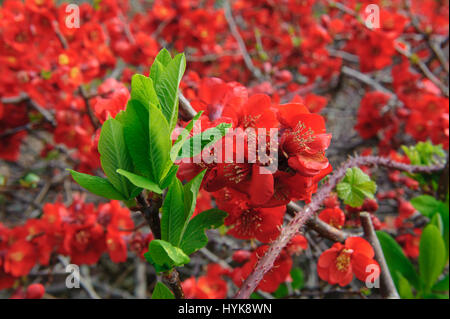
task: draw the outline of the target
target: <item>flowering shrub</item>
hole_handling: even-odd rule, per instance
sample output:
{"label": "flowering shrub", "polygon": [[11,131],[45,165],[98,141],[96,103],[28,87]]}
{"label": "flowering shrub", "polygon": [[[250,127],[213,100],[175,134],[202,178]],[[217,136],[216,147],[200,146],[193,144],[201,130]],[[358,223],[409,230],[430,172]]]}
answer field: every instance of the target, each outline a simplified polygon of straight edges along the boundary
{"label": "flowering shrub", "polygon": [[[271,298],[326,297],[330,290],[344,298],[354,294],[366,298],[448,298],[449,215],[448,202],[449,93],[448,88],[448,1],[272,1],[266,0],[236,1],[120,1],[100,0],[75,6],[47,1],[4,0],[0,8],[0,143],[0,297],[34,299],[64,296],[53,285],[53,274],[81,265],[83,291],[69,296],[109,297],[130,297],[162,299],[183,298]],[[134,290],[126,278],[135,270]],[[386,174],[375,166],[387,167]],[[378,10],[366,10],[373,4]]]}

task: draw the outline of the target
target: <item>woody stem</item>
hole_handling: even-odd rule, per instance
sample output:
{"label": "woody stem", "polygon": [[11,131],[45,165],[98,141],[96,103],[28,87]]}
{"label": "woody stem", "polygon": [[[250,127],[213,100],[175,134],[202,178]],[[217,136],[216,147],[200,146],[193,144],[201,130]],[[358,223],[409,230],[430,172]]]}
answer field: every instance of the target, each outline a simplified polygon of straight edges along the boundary
{"label": "woody stem", "polygon": [[[162,205],[162,196],[157,194],[153,194],[148,202],[141,193],[136,198],[139,205],[139,208],[143,214],[153,234],[155,239],[161,239],[161,226],[159,214],[159,210]],[[181,283],[178,272],[175,268],[163,273],[162,277],[164,282],[169,286],[172,291],[177,299],[185,299],[184,293],[182,289]]]}
{"label": "woody stem", "polygon": [[380,293],[383,298],[392,299],[400,299],[399,295],[395,286],[392,278],[381,246],[377,236],[376,235],[371,218],[369,213],[363,211],[360,215],[361,224],[363,228],[365,236],[373,248],[375,252],[375,259],[378,263],[381,271],[380,276]]}

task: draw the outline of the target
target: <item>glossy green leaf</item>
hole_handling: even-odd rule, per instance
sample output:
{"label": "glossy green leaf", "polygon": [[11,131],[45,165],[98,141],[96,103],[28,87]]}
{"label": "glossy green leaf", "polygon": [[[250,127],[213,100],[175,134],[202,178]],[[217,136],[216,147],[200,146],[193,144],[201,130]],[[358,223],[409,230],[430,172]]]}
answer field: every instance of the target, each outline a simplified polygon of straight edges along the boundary
{"label": "glossy green leaf", "polygon": [[162,190],[159,186],[149,179],[145,177],[120,169],[118,169],[117,172],[122,175],[126,177],[131,183],[138,187],[146,189],[158,194],[162,194]]}
{"label": "glossy green leaf", "polygon": [[162,179],[160,185],[161,185],[161,189],[164,189],[170,186],[170,185],[176,177],[179,167],[178,165],[174,165],[171,163],[170,162],[170,167],[167,171],[162,177]]}
{"label": "glossy green leaf", "polygon": [[432,291],[437,292],[447,292],[448,294],[449,288],[449,274],[447,274],[444,278],[439,281],[432,287]]}
{"label": "glossy green leaf", "polygon": [[448,207],[446,207],[445,203],[439,201],[433,197],[428,195],[421,195],[419,196],[414,198],[410,201],[414,208],[420,212],[423,215],[427,217],[431,217],[433,215],[437,212],[439,212],[444,209],[448,211]]}
{"label": "glossy green leaf", "polygon": [[81,186],[91,192],[95,194],[109,199],[120,200],[125,200],[124,196],[117,190],[114,187],[107,179],[99,177],[77,172],[69,169],[70,172],[74,180]]}
{"label": "glossy green leaf", "polygon": [[203,212],[197,215],[189,221],[189,222],[182,238],[180,246],[183,251],[188,255],[189,255],[205,246],[208,241],[208,239],[205,233],[205,229],[213,229],[221,226],[222,225],[227,214],[226,212],[216,209],[211,209]]}
{"label": "glossy green leaf", "polygon": [[152,294],[152,299],[175,299],[174,295],[173,294],[167,286],[160,282],[157,282],[157,283]]}
{"label": "glossy green leaf", "polygon": [[396,272],[397,281],[398,285],[398,292],[401,298],[404,299],[414,299],[414,294],[413,296],[412,288],[410,284],[407,279],[402,276],[400,272]]}
{"label": "glossy green leaf", "polygon": [[161,177],[169,159],[169,155],[171,146],[169,126],[161,111],[155,105],[149,105],[149,152],[152,180],[159,184],[161,180]]}
{"label": "glossy green leaf", "polygon": [[195,116],[181,132],[171,149],[170,154],[171,161],[174,162],[176,161],[183,146],[188,139],[196,121],[198,120],[203,112],[204,111],[199,111]]}
{"label": "glossy green leaf", "polygon": [[421,237],[419,247],[419,264],[420,276],[425,286],[425,291],[428,292],[435,283],[442,272],[445,265],[446,259],[445,245],[439,230],[435,225],[428,224],[423,231]]}
{"label": "glossy green leaf", "polygon": [[430,221],[430,225],[431,224],[437,227],[442,237],[444,233],[444,228],[442,218],[440,214],[438,213],[437,213],[433,215]]}
{"label": "glossy green leaf", "polygon": [[408,258],[404,254],[402,249],[396,241],[388,234],[382,231],[377,231],[376,233],[382,247],[384,255],[391,274],[398,290],[398,279],[396,273],[398,272],[410,282],[416,289],[420,289],[420,280],[413,266]]}
{"label": "glossy green leaf", "polygon": [[140,102],[136,100],[129,100],[127,106],[126,111],[123,113],[122,118],[124,129],[124,133],[125,141],[137,173],[146,177],[151,178],[155,183],[151,170],[149,140],[149,105],[145,106]]}
{"label": "glossy green leaf", "polygon": [[203,170],[196,176],[191,180],[183,186],[184,200],[185,215],[185,219],[188,223],[194,211],[196,206],[196,202],[197,198],[203,178],[206,173],[206,170]]}
{"label": "glossy green leaf", "polygon": [[184,54],[180,54],[167,64],[163,72],[158,71],[157,81],[155,84],[156,92],[160,102],[161,110],[168,123],[171,130],[174,128],[177,121],[178,113],[178,88],[186,67],[186,60]]}
{"label": "glossy green leaf", "polygon": [[149,106],[150,104],[159,105],[159,101],[154,87],[152,79],[143,75],[139,74],[135,74],[132,78],[131,83],[131,100],[137,100],[145,106]]}
{"label": "glossy green leaf", "polygon": [[131,198],[132,194],[135,192],[137,187],[133,185],[123,176],[117,173],[117,169],[123,169],[127,171],[133,171],[133,164],[127,148],[125,144],[123,128],[121,122],[111,118],[103,123],[98,144],[98,148],[100,155],[100,159],[102,167],[108,179],[115,188],[127,199]]}
{"label": "glossy green leaf", "polygon": [[169,242],[174,246],[178,246],[180,241],[181,235],[185,222],[184,197],[183,187],[180,181],[176,177],[172,183],[169,187],[166,195],[164,201],[162,208],[161,225],[161,238]]}
{"label": "glossy green leaf", "polygon": [[181,249],[172,245],[168,242],[163,240],[152,240],[149,245],[149,251],[146,253],[144,255],[148,262],[152,264],[155,268],[157,272],[161,272],[168,271],[176,267],[189,263],[190,259]]}
{"label": "glossy green leaf", "polygon": [[201,133],[197,134],[185,141],[178,155],[178,159],[184,158],[193,157],[201,153],[204,149],[212,146],[226,135],[228,131],[232,126],[230,123],[221,123],[215,127],[208,129]]}

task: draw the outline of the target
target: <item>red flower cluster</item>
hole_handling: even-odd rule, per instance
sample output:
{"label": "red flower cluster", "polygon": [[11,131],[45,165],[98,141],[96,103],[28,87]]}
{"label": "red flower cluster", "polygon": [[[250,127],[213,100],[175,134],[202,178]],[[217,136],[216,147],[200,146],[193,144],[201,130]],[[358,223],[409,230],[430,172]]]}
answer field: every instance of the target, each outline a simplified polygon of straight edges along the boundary
{"label": "red flower cluster", "polygon": [[192,277],[182,282],[182,287],[184,292],[187,299],[222,299],[226,298],[228,290],[227,282],[223,278],[223,276],[229,276],[231,272],[227,269],[222,268],[219,264],[208,264],[206,275],[202,276],[198,278]]}
{"label": "red flower cluster", "polygon": [[[226,155],[207,162],[202,156],[202,163],[181,163],[179,173],[180,178],[189,180],[203,169],[207,169],[203,184],[204,189],[215,194],[218,207],[230,213],[225,223],[231,227],[229,234],[241,239],[251,239],[255,238],[264,243],[269,242],[277,237],[282,224],[285,211],[285,204],[292,200],[300,200],[309,201],[312,194],[316,191],[318,182],[332,170],[324,153],[330,144],[331,134],[326,133],[325,122],[322,116],[310,112],[306,106],[300,103],[293,103],[281,105],[273,105],[268,95],[256,94],[249,97],[246,88],[236,83],[226,83],[218,79],[206,79],[200,80],[191,75],[188,93],[193,100],[192,104],[199,111],[205,111],[199,121],[202,130],[214,126],[218,119],[233,124],[233,128],[243,130],[230,133],[221,141],[215,145],[226,151],[227,141],[235,142],[239,136],[244,143],[242,151],[234,142],[232,156]],[[251,142],[256,140],[257,129],[265,129],[267,136],[267,154],[275,149],[279,155],[278,168],[274,173],[269,170],[270,163],[261,161],[261,155],[253,160],[248,151]],[[276,136],[269,136],[272,128],[279,129]],[[273,144],[272,137],[280,140],[279,145]],[[242,162],[237,161],[242,156]],[[256,141],[257,146],[262,142]]]}
{"label": "red flower cluster", "polygon": [[[257,289],[267,292],[272,293],[277,290],[278,286],[287,280],[291,270],[293,262],[291,256],[298,253],[307,248],[307,240],[301,235],[296,235],[291,241],[283,250],[282,252],[275,261],[274,266],[270,271],[265,274]],[[245,279],[249,276],[257,262],[266,252],[269,247],[270,246],[264,245],[257,248],[250,256],[245,256],[248,258],[239,258],[240,263],[247,260],[243,266],[234,269],[232,276],[234,283],[240,287]],[[242,255],[242,253],[238,250],[237,254]]]}
{"label": "red flower cluster", "polygon": [[44,266],[48,265],[51,255],[55,253],[69,256],[74,264],[87,264],[91,265],[97,263],[102,254],[107,252],[113,262],[124,262],[127,258],[127,245],[140,256],[148,249],[148,241],[152,239],[137,232],[132,234],[134,230],[134,223],[127,208],[122,208],[117,200],[104,204],[100,204],[97,208],[92,204],[84,204],[81,198],[75,198],[73,204],[67,208],[62,203],[45,204],[42,217],[38,219],[29,219],[24,225],[8,228],[0,224],[0,288],[6,288],[12,286],[16,278],[27,275],[37,263]]}

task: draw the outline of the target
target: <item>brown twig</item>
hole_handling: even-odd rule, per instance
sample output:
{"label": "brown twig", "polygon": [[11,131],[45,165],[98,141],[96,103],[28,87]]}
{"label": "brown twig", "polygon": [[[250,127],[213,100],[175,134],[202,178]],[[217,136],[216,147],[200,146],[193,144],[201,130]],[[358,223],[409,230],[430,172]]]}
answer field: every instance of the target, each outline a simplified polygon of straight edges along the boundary
{"label": "brown twig", "polygon": [[180,90],[178,94],[179,100],[179,111],[182,118],[186,120],[191,120],[196,114],[197,113],[185,96],[183,95],[181,91]]}
{"label": "brown twig", "polygon": [[162,205],[162,197],[157,194],[151,199],[150,204],[148,204],[143,195],[139,194],[136,198],[139,205],[139,208],[147,222],[152,232],[155,239],[161,239],[161,230],[159,214],[159,210]]}
{"label": "brown twig", "polygon": [[184,299],[185,297],[181,284],[178,271],[176,269],[172,269],[172,270],[163,274],[163,280],[166,284],[172,291],[173,292],[176,299]]}
{"label": "brown twig", "polygon": [[[312,218],[307,221],[306,225],[308,228],[313,230],[320,234],[323,237],[331,240],[337,242],[343,242],[350,236],[352,236],[352,234],[342,231],[328,224],[317,218]],[[295,203],[291,202],[287,205],[288,210],[294,213],[299,212],[303,209]]]}
{"label": "brown twig", "polygon": [[380,290],[382,298],[393,299],[400,299],[399,295],[396,288],[392,278],[384,256],[382,248],[378,239],[375,232],[370,214],[366,212],[362,212],[360,215],[361,224],[363,228],[365,236],[373,248],[375,252],[375,259],[378,263],[381,271],[380,276]]}
{"label": "brown twig", "polygon": [[259,69],[255,67],[249,54],[244,41],[240,34],[232,13],[231,5],[229,0],[224,0],[224,10],[225,18],[228,24],[231,33],[234,38],[238,44],[239,48],[244,60],[246,66],[256,79],[260,80],[264,80],[264,76]]}
{"label": "brown twig", "polygon": [[412,26],[415,28],[418,33],[422,35],[430,49],[434,54],[447,74],[449,74],[449,64],[447,60],[440,47],[435,43],[431,37],[430,33],[426,32],[421,29],[419,20],[417,18],[413,13],[411,9],[411,0],[405,0],[404,3],[405,8],[407,11],[411,21]]}

